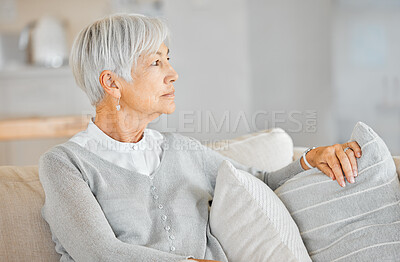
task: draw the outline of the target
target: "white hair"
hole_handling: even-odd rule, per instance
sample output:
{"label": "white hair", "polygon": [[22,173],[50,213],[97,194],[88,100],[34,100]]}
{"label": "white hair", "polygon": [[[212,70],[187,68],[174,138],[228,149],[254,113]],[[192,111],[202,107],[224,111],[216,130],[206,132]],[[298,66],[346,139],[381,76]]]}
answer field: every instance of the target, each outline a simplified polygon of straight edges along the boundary
{"label": "white hair", "polygon": [[81,31],[75,40],[72,49],[69,61],[77,84],[87,95],[92,105],[95,106],[103,99],[105,93],[99,81],[99,77],[102,71],[109,70],[115,73],[128,82],[132,82],[131,69],[137,65],[138,57],[142,54],[147,54],[156,53],[163,42],[167,40],[169,33],[168,29],[164,22],[157,18],[152,18],[136,14],[118,14],[106,17],[87,26]]}

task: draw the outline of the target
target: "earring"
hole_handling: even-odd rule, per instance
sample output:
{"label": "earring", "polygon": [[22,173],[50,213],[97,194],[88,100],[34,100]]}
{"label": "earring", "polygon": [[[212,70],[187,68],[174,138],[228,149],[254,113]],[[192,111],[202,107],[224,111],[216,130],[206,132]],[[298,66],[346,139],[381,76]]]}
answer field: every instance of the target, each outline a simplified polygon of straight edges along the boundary
{"label": "earring", "polygon": [[119,111],[120,111],[121,105],[120,107],[119,101],[120,103],[120,98],[118,98],[118,104],[116,106],[116,110]]}

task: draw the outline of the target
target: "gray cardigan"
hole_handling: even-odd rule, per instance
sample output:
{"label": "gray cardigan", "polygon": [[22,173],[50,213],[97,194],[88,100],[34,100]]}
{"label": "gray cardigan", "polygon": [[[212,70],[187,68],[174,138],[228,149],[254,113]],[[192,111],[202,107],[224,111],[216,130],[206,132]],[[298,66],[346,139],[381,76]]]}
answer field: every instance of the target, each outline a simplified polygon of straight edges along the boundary
{"label": "gray cardigan", "polygon": [[[149,177],[120,167],[100,157],[71,141],[54,147],[41,156],[39,164],[39,176],[45,192],[45,203],[42,210],[43,217],[49,224],[56,247],[56,251],[62,255],[61,261],[138,261],[142,262],[153,261],[178,261],[191,256],[195,258],[227,261],[225,254],[217,239],[211,234],[209,226],[209,203],[213,197],[218,167],[225,157],[201,144],[196,140],[173,133],[164,133],[163,153],[160,165]],[[262,180],[274,189],[302,170],[299,160],[294,162],[281,170],[269,173],[253,168],[249,168],[230,160],[237,168],[247,171]]]}

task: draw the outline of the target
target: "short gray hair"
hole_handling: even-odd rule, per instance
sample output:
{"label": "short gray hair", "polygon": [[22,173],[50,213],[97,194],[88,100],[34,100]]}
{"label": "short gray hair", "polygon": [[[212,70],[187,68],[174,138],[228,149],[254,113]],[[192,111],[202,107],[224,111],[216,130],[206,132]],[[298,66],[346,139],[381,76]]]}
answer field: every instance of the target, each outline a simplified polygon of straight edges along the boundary
{"label": "short gray hair", "polygon": [[138,58],[142,54],[156,53],[160,46],[167,38],[169,34],[169,30],[164,22],[157,18],[152,18],[136,14],[117,14],[106,17],[87,26],[81,31],[75,40],[72,49],[69,61],[77,84],[87,95],[92,105],[95,106],[103,99],[105,94],[103,89],[99,82],[99,77],[102,71],[106,70],[110,70],[130,83],[132,81],[131,72],[132,68],[137,65]]}

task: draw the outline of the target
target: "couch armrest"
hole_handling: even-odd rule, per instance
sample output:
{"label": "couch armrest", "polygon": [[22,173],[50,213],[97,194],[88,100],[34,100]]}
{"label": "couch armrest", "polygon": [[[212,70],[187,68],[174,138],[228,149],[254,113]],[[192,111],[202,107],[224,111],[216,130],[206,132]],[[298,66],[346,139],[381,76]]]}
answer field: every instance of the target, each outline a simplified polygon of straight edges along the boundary
{"label": "couch armrest", "polygon": [[[293,149],[293,161],[294,161],[300,158],[305,150],[308,148],[306,147],[296,147],[296,145]],[[400,162],[400,159],[399,160]]]}

